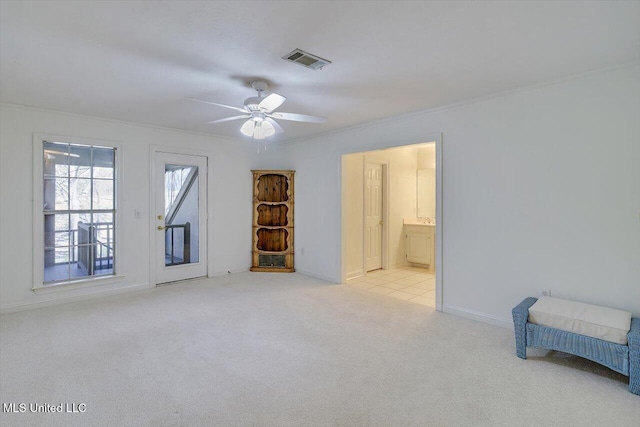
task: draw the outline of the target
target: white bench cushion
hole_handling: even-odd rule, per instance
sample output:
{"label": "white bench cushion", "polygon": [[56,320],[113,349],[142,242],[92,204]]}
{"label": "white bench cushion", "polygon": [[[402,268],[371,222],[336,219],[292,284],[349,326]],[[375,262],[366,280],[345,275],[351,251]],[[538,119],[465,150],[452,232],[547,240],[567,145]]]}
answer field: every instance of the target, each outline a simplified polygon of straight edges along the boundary
{"label": "white bench cushion", "polygon": [[529,322],[595,338],[620,344],[627,344],[627,335],[630,329],[631,317],[630,312],[587,304],[550,297],[542,297],[529,308]]}

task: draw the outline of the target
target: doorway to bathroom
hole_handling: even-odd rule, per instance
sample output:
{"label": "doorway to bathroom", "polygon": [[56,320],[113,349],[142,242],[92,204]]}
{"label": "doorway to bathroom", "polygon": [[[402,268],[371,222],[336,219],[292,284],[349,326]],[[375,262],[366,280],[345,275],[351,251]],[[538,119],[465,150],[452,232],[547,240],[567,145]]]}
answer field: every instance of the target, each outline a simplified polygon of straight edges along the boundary
{"label": "doorway to bathroom", "polygon": [[342,253],[343,271],[343,282],[351,286],[371,292],[440,309],[442,292],[437,292],[441,246],[438,232],[441,225],[437,215],[438,201],[441,194],[438,187],[441,183],[437,169],[437,141],[342,155],[342,180],[343,202],[342,211],[343,249]]}

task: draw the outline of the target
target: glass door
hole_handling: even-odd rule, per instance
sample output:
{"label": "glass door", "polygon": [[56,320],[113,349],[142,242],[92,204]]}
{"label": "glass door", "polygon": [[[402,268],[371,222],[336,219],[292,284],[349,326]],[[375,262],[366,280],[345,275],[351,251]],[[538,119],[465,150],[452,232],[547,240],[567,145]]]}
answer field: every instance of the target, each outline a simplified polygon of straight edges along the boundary
{"label": "glass door", "polygon": [[207,275],[207,225],[206,216],[207,157],[156,152],[156,178],[155,182],[156,200],[155,225],[156,240],[156,283],[163,283],[205,276]]}

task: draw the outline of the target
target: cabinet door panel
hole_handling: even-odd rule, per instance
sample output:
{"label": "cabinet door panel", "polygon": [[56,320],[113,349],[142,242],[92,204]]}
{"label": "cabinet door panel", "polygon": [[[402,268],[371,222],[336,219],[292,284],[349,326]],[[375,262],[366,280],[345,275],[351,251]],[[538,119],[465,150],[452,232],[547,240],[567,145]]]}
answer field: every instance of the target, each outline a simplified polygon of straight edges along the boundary
{"label": "cabinet door panel", "polygon": [[425,233],[406,232],[406,249],[407,261],[422,264],[429,264],[431,259],[430,252],[430,241],[429,236]]}
{"label": "cabinet door panel", "polygon": [[285,204],[279,205],[272,205],[260,204],[256,209],[257,221],[257,225],[264,226],[288,226],[288,221],[287,215],[288,213],[288,208]]}

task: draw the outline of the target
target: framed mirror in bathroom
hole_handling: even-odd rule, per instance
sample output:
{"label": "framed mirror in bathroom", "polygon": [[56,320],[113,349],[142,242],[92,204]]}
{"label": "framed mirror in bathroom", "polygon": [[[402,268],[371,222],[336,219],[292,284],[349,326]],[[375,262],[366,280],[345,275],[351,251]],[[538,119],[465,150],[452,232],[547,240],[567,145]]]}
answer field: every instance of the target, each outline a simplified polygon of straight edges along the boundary
{"label": "framed mirror in bathroom", "polygon": [[436,172],[434,168],[417,169],[417,218],[432,220],[435,224],[436,212]]}

